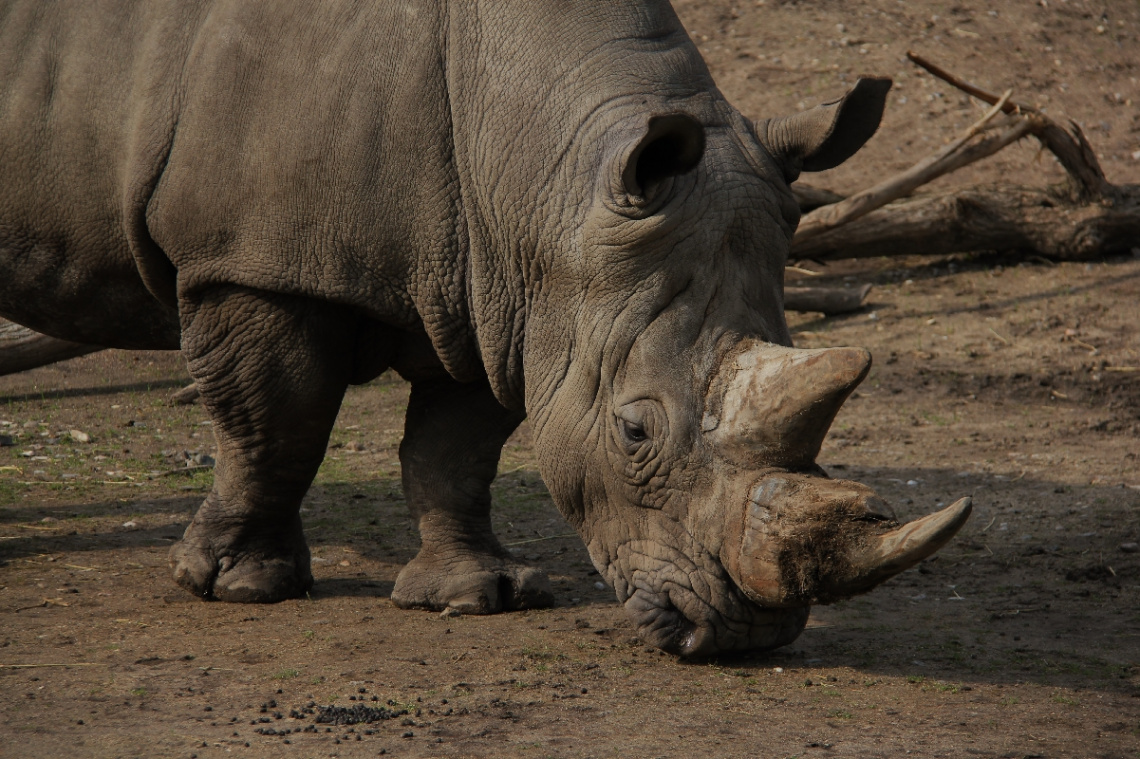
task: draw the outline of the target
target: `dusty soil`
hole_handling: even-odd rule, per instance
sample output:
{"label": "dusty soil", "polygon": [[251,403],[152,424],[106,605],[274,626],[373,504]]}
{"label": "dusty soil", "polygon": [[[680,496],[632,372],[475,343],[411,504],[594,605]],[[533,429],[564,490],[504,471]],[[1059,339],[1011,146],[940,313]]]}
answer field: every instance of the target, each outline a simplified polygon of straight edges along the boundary
{"label": "dusty soil", "polygon": [[[873,373],[840,415],[819,459],[832,474],[872,484],[909,520],[967,493],[977,509],[971,523],[945,551],[865,597],[817,610],[799,641],[776,652],[705,662],[680,662],[640,644],[541,485],[524,426],[504,451],[495,520],[504,542],[549,570],[558,597],[555,609],[482,618],[399,611],[386,599],[399,567],[414,554],[417,540],[401,500],[396,453],[408,388],[391,375],[349,392],[324,464],[304,506],[317,583],[310,597],[266,607],[202,603],[173,586],[165,556],[210,484],[209,468],[187,468],[186,460],[214,451],[209,424],[200,407],[170,407],[166,398],[188,380],[178,355],[105,352],[0,380],[0,487],[0,716],[7,757],[423,756],[738,757],[838,756],[1135,757],[1140,746],[1140,254],[1086,264],[1057,264],[996,254],[948,259],[877,260],[820,267],[825,281],[876,283],[867,310],[845,318],[793,317],[797,345],[867,345],[877,358]],[[907,47],[923,52],[967,77],[1083,122],[1113,182],[1139,182],[1140,7],[1133,3],[761,2],[682,2],[679,7],[725,92],[751,115],[793,110],[836,94],[861,71],[899,79],[883,131],[857,160],[811,182],[848,192],[917,159],[971,121],[978,110],[900,61]],[[1056,181],[1056,169],[1027,144],[953,181]]]}

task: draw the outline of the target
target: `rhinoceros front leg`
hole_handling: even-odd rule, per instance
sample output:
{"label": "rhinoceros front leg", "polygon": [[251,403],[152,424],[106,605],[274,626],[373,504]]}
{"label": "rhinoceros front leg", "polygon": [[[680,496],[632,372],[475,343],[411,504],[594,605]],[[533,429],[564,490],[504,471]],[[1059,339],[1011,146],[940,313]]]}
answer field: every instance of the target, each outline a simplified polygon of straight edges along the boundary
{"label": "rhinoceros front leg", "polygon": [[309,554],[299,516],[299,506],[321,462],[349,378],[354,337],[349,317],[336,307],[309,300],[231,287],[209,291],[193,303],[182,302],[183,350],[213,424],[218,450],[214,486],[181,539],[172,549],[170,559],[177,582],[198,596],[234,602],[272,602],[304,594],[312,585]]}
{"label": "rhinoceros front leg", "polygon": [[413,517],[417,519],[423,545],[418,555],[399,573],[391,598],[399,607],[437,609],[451,607],[467,613],[487,614],[505,610],[550,606],[554,599],[545,573],[512,558],[495,537],[490,523],[490,485],[495,476],[502,446],[524,417],[499,405],[486,382],[460,383],[447,378],[413,382],[400,454],[404,492]]}

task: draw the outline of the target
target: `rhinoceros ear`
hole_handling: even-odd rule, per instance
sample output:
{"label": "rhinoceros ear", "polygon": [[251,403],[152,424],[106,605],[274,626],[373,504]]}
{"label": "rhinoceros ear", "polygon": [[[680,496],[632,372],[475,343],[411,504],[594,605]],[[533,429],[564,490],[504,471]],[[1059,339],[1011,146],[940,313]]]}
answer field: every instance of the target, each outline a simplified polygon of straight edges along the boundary
{"label": "rhinoceros ear", "polygon": [[633,148],[625,156],[621,176],[625,191],[633,198],[647,198],[655,185],[668,178],[686,173],[691,170],[699,163],[705,149],[705,134],[703,125],[693,117],[684,112],[650,117],[644,133]]}
{"label": "rhinoceros ear", "polygon": [[837,166],[850,157],[876,132],[884,111],[886,97],[892,85],[890,78],[861,78],[844,97],[792,116],[765,120],[756,123],[757,136],[765,148],[780,164],[789,183],[795,180],[801,171],[822,171]]}

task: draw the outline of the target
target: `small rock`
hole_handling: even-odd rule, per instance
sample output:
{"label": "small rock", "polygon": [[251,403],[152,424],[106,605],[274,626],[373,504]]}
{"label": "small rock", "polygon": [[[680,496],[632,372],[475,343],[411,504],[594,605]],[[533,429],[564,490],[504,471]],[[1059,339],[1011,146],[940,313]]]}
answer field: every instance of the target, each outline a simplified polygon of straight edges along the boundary
{"label": "small rock", "polygon": [[911,487],[915,487],[919,485],[919,481],[911,479],[913,480],[907,480],[906,485]]}
{"label": "small rock", "polygon": [[86,433],[75,429],[69,431],[70,437],[75,441],[81,443],[86,443],[90,442],[90,436]]}
{"label": "small rock", "polygon": [[1134,542],[1126,542],[1128,543],[1122,543],[1119,548],[1122,552],[1129,553],[1135,553],[1140,552],[1140,543]]}
{"label": "small rock", "polygon": [[444,619],[455,618],[461,617],[462,613],[458,609],[451,607],[447,607],[441,612],[439,616]]}
{"label": "small rock", "polygon": [[14,446],[16,444],[14,437],[7,435],[0,435],[0,447]]}
{"label": "small rock", "polygon": [[344,445],[343,450],[356,453],[363,452],[366,450],[364,445],[358,441],[350,441]]}
{"label": "small rock", "polygon": [[138,528],[138,523],[133,520],[129,520],[121,525],[123,529],[133,530]]}
{"label": "small rock", "polygon": [[606,590],[606,586],[603,582],[597,581],[594,583],[594,587],[598,590]]}

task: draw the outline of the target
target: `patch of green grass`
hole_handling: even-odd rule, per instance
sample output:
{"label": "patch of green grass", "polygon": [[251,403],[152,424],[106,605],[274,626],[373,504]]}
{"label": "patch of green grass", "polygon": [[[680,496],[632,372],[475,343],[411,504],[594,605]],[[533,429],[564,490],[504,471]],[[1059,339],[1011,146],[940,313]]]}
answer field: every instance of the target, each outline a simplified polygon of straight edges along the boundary
{"label": "patch of green grass", "polygon": [[921,684],[926,680],[925,676],[919,675],[908,675],[906,679],[908,683],[915,684]]}
{"label": "patch of green grass", "polygon": [[848,720],[853,718],[852,713],[848,711],[840,709],[830,711],[828,716],[832,718]]}
{"label": "patch of green grass", "polygon": [[293,679],[299,676],[301,674],[298,670],[289,668],[280,671],[271,676],[276,680],[286,680]]}
{"label": "patch of green grass", "polygon": [[1004,698],[999,701],[999,705],[1004,706],[1011,706],[1016,705],[1020,703],[1020,698],[1012,696]]}
{"label": "patch of green grass", "polygon": [[147,689],[143,687],[133,689],[130,691],[131,695],[135,696],[139,698],[144,698],[147,694]]}
{"label": "patch of green grass", "polygon": [[563,654],[553,651],[548,647],[537,648],[526,646],[521,649],[520,654],[525,657],[535,661],[552,660],[560,660],[568,658]]}
{"label": "patch of green grass", "polygon": [[1056,703],[1073,706],[1076,706],[1080,704],[1079,700],[1066,695],[1062,693],[1056,693],[1052,696],[1052,700]]}
{"label": "patch of green grass", "polygon": [[923,691],[934,692],[939,692],[957,694],[961,689],[959,685],[951,683],[939,682],[929,685],[924,685],[922,689]]}

